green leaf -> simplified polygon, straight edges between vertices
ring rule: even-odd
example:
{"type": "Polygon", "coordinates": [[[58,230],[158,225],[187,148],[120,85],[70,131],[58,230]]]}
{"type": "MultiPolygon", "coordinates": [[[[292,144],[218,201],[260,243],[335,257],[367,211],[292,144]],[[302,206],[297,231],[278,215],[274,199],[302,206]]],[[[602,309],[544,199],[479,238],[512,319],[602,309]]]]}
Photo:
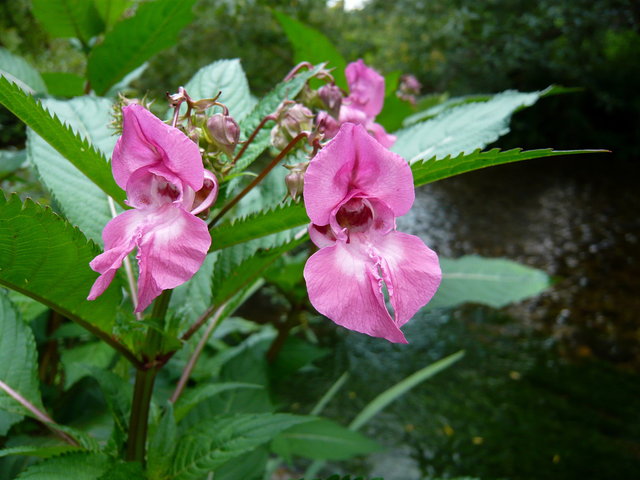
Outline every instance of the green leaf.
{"type": "Polygon", "coordinates": [[[0,150],[0,178],[7,175],[22,167],[26,160],[26,150],[0,150]]]}
{"type": "MultiPolygon", "coordinates": [[[[107,195],[86,176],[48,144],[41,137],[28,130],[27,155],[43,183],[51,193],[67,219],[82,230],[85,235],[98,244],[102,246],[102,231],[112,217],[107,195]]],[[[109,126],[111,119],[111,103],[108,99],[84,96],[65,101],[49,99],[43,101],[44,106],[66,124],[78,135],[90,141],[103,155],[110,156],[116,142],[116,138],[109,126]]]]}
{"type": "Polygon", "coordinates": [[[294,63],[309,62],[315,64],[328,62],[328,67],[334,69],[332,73],[338,86],[344,89],[348,88],[345,75],[346,61],[342,55],[324,34],[281,12],[274,10],[274,15],[282,27],[287,37],[294,48],[294,63]]]}
{"type": "Polygon", "coordinates": [[[125,192],[116,184],[113,178],[110,167],[103,155],[98,152],[88,141],[76,135],[70,127],[63,125],[57,117],[53,116],[37,101],[31,96],[25,93],[17,86],[4,78],[0,78],[0,102],[45,140],[107,194],[124,207],[125,192]]]}
{"type": "Polygon", "coordinates": [[[513,91],[506,91],[494,96],[489,101],[469,103],[446,110],[433,118],[396,132],[397,139],[391,150],[401,155],[411,163],[420,160],[433,157],[440,158],[450,155],[457,155],[462,152],[470,153],[491,143],[509,131],[509,122],[512,114],[522,108],[533,105],[545,92],[541,91],[529,93],[524,93],[513,91]]]}
{"type": "Polygon", "coordinates": [[[218,101],[226,105],[234,119],[239,122],[251,111],[255,104],[255,100],[251,96],[247,80],[239,59],[232,59],[228,60],[219,60],[202,68],[190,79],[185,88],[191,98],[195,100],[214,97],[222,91],[218,101]]]}
{"type": "Polygon", "coordinates": [[[158,1],[141,3],[135,15],[116,24],[110,32],[106,35],[102,44],[96,46],[89,56],[87,69],[88,77],[93,88],[99,95],[105,94],[109,88],[154,55],[177,42],[179,32],[193,19],[192,8],[195,0],[156,0],[158,1]]]}
{"type": "MultiPolygon", "coordinates": [[[[5,294],[0,292],[0,380],[36,407],[43,410],[37,374],[38,368],[36,347],[34,337],[30,327],[21,319],[18,312],[5,294]]],[[[19,415],[32,415],[23,406],[0,388],[0,409],[19,415]]]]}
{"type": "Polygon", "coordinates": [[[105,454],[81,452],[83,453],[72,453],[61,456],[48,459],[40,463],[31,466],[25,471],[18,476],[16,480],[69,480],[71,477],[74,480],[97,480],[111,468],[114,460],[105,454]]]}
{"type": "Polygon", "coordinates": [[[186,416],[193,407],[204,400],[208,399],[225,391],[237,389],[262,389],[263,385],[235,382],[223,382],[219,383],[198,385],[198,387],[185,391],[175,406],[175,419],[178,423],[186,416]]]}
{"type": "Polygon", "coordinates": [[[171,468],[171,464],[177,443],[177,427],[171,402],[167,402],[164,412],[155,431],[151,437],[149,446],[147,471],[149,479],[154,480],[168,479],[171,468]]]}
{"type": "MultiPolygon", "coordinates": [[[[246,140],[265,117],[266,116],[275,113],[279,105],[285,100],[289,99],[293,100],[298,94],[309,79],[315,75],[324,65],[318,65],[309,70],[305,70],[298,73],[294,78],[280,83],[270,92],[261,99],[256,105],[251,112],[240,124],[242,135],[241,139],[246,140]]],[[[270,146],[270,128],[264,126],[239,160],[230,174],[234,174],[245,170],[264,150],[270,146]]]]}
{"type": "Polygon", "coordinates": [[[244,244],[231,248],[239,250],[239,254],[229,256],[221,255],[216,263],[214,276],[213,291],[214,304],[220,305],[247,286],[254,282],[262,273],[268,267],[280,256],[306,241],[306,235],[278,246],[264,249],[260,248],[255,253],[248,257],[242,252],[244,244]]]}
{"type": "Polygon", "coordinates": [[[176,480],[201,480],[209,471],[214,471],[228,461],[250,451],[260,445],[268,442],[276,435],[282,431],[296,424],[309,421],[311,418],[282,414],[239,414],[241,415],[226,416],[210,419],[195,426],[188,431],[179,439],[173,465],[172,478],[176,480]]]}
{"type": "Polygon", "coordinates": [[[121,289],[117,279],[96,301],[88,302],[86,297],[97,274],[90,269],[88,264],[100,251],[96,246],[88,242],[84,235],[59,216],[27,199],[24,206],[15,194],[7,200],[0,194],[0,284],[29,296],[50,307],[94,333],[107,332],[110,336],[114,320],[116,307],[121,301],[121,289]]]}
{"type": "Polygon", "coordinates": [[[550,279],[547,274],[539,270],[504,259],[492,259],[475,256],[467,256],[457,259],[451,259],[439,258],[443,274],[441,285],[427,308],[446,308],[469,302],[479,303],[498,308],[524,299],[539,294],[550,286],[550,279]]]}
{"type": "Polygon", "coordinates": [[[171,297],[170,309],[171,313],[176,319],[176,328],[184,327],[186,325],[190,325],[196,321],[200,316],[212,303],[212,278],[217,254],[213,253],[208,255],[200,268],[190,280],[175,289],[171,297]]]}
{"type": "Polygon", "coordinates": [[[107,368],[111,363],[115,353],[107,344],[100,342],[90,342],[69,348],[65,348],[60,355],[60,360],[64,368],[64,389],[67,390],[83,377],[91,375],[91,371],[87,367],[107,368]]]}
{"type": "Polygon", "coordinates": [[[444,370],[459,360],[464,356],[464,351],[460,351],[435,362],[412,374],[395,385],[381,393],[364,408],[354,419],[349,425],[349,429],[353,430],[357,430],[364,425],[388,405],[399,398],[414,387],[444,370]]]}
{"type": "Polygon", "coordinates": [[[108,470],[99,477],[98,480],[147,480],[148,478],[140,462],[128,462],[120,461],[114,465],[110,466],[108,470]]]}
{"type": "Polygon", "coordinates": [[[279,205],[270,210],[262,211],[216,226],[210,230],[212,237],[212,251],[218,250],[276,233],[309,223],[309,219],[302,203],[290,203],[279,205]]]}
{"type": "Polygon", "coordinates": [[[105,25],[106,31],[109,31],[120,18],[126,9],[133,5],[133,0],[93,0],[96,9],[105,25]]]}
{"type": "Polygon", "coordinates": [[[81,450],[79,447],[68,445],[50,445],[46,446],[34,445],[23,445],[21,446],[12,447],[0,450],[0,458],[8,456],[13,456],[17,455],[24,456],[30,456],[44,458],[48,458],[58,456],[65,453],[81,450]]]}
{"type": "Polygon", "coordinates": [[[0,47],[0,76],[6,77],[11,81],[17,84],[28,93],[47,93],[47,88],[39,72],[21,57],[13,54],[6,49],[0,47]]]}
{"type": "Polygon", "coordinates": [[[380,450],[380,445],[357,432],[348,429],[328,419],[318,419],[314,421],[293,426],[280,434],[275,438],[271,445],[272,451],[288,460],[295,455],[317,460],[345,460],[360,455],[365,455],[380,450]]]}
{"type": "Polygon", "coordinates": [[[455,157],[450,155],[443,158],[432,157],[428,160],[417,161],[411,165],[415,186],[420,186],[450,177],[475,170],[492,166],[538,158],[568,155],[606,152],[606,150],[574,150],[558,151],[550,149],[543,149],[524,151],[520,148],[505,151],[495,148],[484,152],[477,150],[471,153],[461,153],[455,157]]]}
{"type": "Polygon", "coordinates": [[[46,72],[41,74],[50,95],[64,97],[74,97],[83,95],[85,83],[85,79],[78,75],[66,72],[46,72]]]}
{"type": "Polygon", "coordinates": [[[217,469],[215,473],[215,480],[258,480],[263,478],[269,456],[269,452],[267,448],[263,446],[257,448],[250,452],[233,459],[229,461],[217,469]]]}
{"type": "Polygon", "coordinates": [[[35,17],[52,37],[59,38],[79,38],[85,46],[91,38],[102,32],[104,25],[92,1],[86,0],[32,0],[32,10],[35,17]]]}

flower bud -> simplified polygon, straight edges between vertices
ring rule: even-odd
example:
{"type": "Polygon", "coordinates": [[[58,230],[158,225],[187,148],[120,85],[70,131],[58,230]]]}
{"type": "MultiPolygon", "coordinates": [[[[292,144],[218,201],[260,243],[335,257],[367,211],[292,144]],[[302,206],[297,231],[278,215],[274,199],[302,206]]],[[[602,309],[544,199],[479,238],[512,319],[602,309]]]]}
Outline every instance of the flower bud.
{"type": "Polygon", "coordinates": [[[218,113],[211,116],[207,121],[207,129],[213,144],[231,158],[239,141],[240,133],[240,128],[236,121],[229,115],[226,115],[222,113],[218,113]]]}
{"type": "Polygon", "coordinates": [[[314,117],[311,111],[303,105],[293,102],[283,102],[278,109],[275,115],[277,124],[273,128],[271,132],[271,141],[274,147],[280,149],[284,149],[296,136],[305,131],[310,131],[313,125],[312,121],[314,117]]]}
{"type": "Polygon", "coordinates": [[[325,105],[328,111],[335,119],[339,119],[340,108],[342,103],[343,95],[339,87],[335,85],[330,84],[326,84],[318,90],[318,95],[322,101],[325,105]]]}
{"type": "Polygon", "coordinates": [[[309,164],[309,161],[291,165],[284,165],[291,172],[285,177],[285,181],[289,194],[294,201],[296,200],[298,196],[302,194],[304,182],[304,175],[309,164]]]}

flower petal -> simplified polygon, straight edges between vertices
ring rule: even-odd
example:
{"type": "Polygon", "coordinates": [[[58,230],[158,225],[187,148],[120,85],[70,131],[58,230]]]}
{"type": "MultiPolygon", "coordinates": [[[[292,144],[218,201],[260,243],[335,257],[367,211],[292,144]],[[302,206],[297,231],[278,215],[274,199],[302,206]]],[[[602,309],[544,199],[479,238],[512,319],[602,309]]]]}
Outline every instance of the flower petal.
{"type": "Polygon", "coordinates": [[[199,190],[202,186],[203,180],[203,166],[198,146],[179,130],[166,124],[142,106],[138,105],[130,105],[123,108],[123,133],[116,143],[112,158],[112,166],[114,177],[119,186],[125,189],[129,178],[133,172],[141,168],[161,163],[195,191],[199,190]]]}
{"type": "Polygon", "coordinates": [[[138,243],[138,258],[140,273],[138,281],[138,305],[135,312],[141,312],[164,290],[174,288],[189,280],[198,270],[204,261],[212,240],[205,222],[176,205],[170,204],[157,210],[148,216],[142,235],[138,243]]]}
{"type": "Polygon", "coordinates": [[[363,245],[359,243],[336,242],[333,246],[323,248],[311,256],[305,265],[304,274],[310,301],[317,311],[329,318],[337,324],[352,330],[398,343],[407,343],[403,335],[390,316],[384,303],[381,281],[375,262],[369,257],[363,245]]]}
{"type": "Polygon", "coordinates": [[[95,257],[90,263],[90,267],[95,271],[101,274],[94,283],[87,299],[93,300],[103,293],[109,285],[113,279],[117,270],[121,265],[124,258],[135,248],[137,240],[140,234],[139,232],[146,220],[146,216],[137,210],[128,210],[109,221],[105,227],[102,234],[105,246],[105,252],[95,257]]]}
{"type": "Polygon", "coordinates": [[[345,69],[345,73],[349,87],[350,94],[344,102],[349,102],[364,112],[368,116],[372,118],[379,114],[383,107],[385,92],[385,80],[379,73],[365,64],[361,58],[358,61],[350,63],[345,69]]]}
{"type": "Polygon", "coordinates": [[[419,237],[396,231],[392,231],[385,235],[381,235],[376,238],[374,247],[382,259],[381,266],[383,276],[389,293],[389,297],[395,313],[395,322],[399,327],[405,324],[418,310],[429,302],[438,288],[442,276],[437,255],[423,243],[419,237]]]}
{"type": "Polygon", "coordinates": [[[304,199],[307,212],[312,222],[318,225],[328,225],[330,216],[335,207],[343,201],[347,195],[354,192],[363,197],[376,198],[385,203],[393,212],[395,216],[402,216],[410,209],[415,197],[411,169],[403,158],[385,148],[369,135],[364,126],[344,123],[335,138],[316,155],[310,164],[305,175],[304,186],[304,199]]]}

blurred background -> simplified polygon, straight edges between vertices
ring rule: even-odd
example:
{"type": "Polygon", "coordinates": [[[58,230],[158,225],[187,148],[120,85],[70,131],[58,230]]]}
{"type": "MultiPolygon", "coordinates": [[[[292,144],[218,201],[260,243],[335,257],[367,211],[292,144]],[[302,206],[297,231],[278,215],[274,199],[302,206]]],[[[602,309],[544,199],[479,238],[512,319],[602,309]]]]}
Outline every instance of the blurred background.
{"type": "MultiPolygon", "coordinates": [[[[319,339],[333,352],[316,363],[317,367],[279,387],[280,402],[288,408],[306,411],[344,370],[352,371],[350,384],[325,413],[346,422],[377,393],[421,367],[459,349],[468,350],[464,360],[403,398],[370,424],[366,433],[381,441],[388,450],[344,467],[347,472],[396,479],[467,476],[488,479],[589,479],[640,478],[640,281],[640,197],[637,192],[640,152],[640,3],[633,0],[483,0],[317,1],[201,0],[195,5],[196,21],[182,33],[180,43],[155,57],[134,88],[155,98],[187,81],[198,68],[220,58],[240,58],[254,93],[262,94],[283,78],[293,65],[293,50],[271,10],[277,9],[323,32],[349,61],[360,58],[383,73],[397,70],[417,76],[424,94],[468,95],[506,90],[534,91],[553,84],[576,88],[574,92],[548,97],[513,117],[511,132],[493,146],[504,148],[605,148],[613,153],[544,159],[479,171],[421,188],[413,212],[399,222],[403,230],[420,235],[437,253],[452,257],[470,254],[510,258],[553,274],[556,284],[542,296],[500,311],[471,305],[455,311],[422,313],[407,326],[411,345],[399,347],[327,327],[319,339]]],[[[0,2],[0,46],[21,55],[42,71],[83,72],[85,58],[66,40],[50,40],[30,13],[30,0],[0,2]]],[[[0,149],[24,144],[24,128],[4,110],[0,110],[0,149]]]]}

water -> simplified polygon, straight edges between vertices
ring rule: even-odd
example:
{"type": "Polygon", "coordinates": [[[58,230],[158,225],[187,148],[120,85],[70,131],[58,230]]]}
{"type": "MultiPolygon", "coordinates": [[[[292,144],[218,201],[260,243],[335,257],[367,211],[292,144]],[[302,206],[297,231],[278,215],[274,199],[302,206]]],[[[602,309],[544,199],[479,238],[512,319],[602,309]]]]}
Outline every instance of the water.
{"type": "Polygon", "coordinates": [[[403,397],[365,427],[364,432],[387,447],[384,452],[346,465],[345,472],[403,480],[464,476],[521,479],[591,479],[636,478],[640,475],[640,424],[637,413],[640,408],[640,338],[636,316],[640,302],[637,292],[640,225],[635,165],[609,157],[554,159],[494,168],[443,181],[419,190],[413,212],[399,221],[399,229],[419,235],[441,255],[455,257],[466,254],[506,257],[544,270],[556,278],[556,284],[545,294],[501,311],[470,305],[452,312],[428,312],[417,315],[405,328],[410,345],[397,345],[342,331],[324,338],[323,342],[334,345],[335,353],[321,361],[317,370],[303,374],[283,388],[282,396],[305,412],[345,369],[352,374],[347,386],[329,405],[326,414],[346,424],[377,394],[421,367],[462,348],[468,352],[462,361],[403,397]]]}

